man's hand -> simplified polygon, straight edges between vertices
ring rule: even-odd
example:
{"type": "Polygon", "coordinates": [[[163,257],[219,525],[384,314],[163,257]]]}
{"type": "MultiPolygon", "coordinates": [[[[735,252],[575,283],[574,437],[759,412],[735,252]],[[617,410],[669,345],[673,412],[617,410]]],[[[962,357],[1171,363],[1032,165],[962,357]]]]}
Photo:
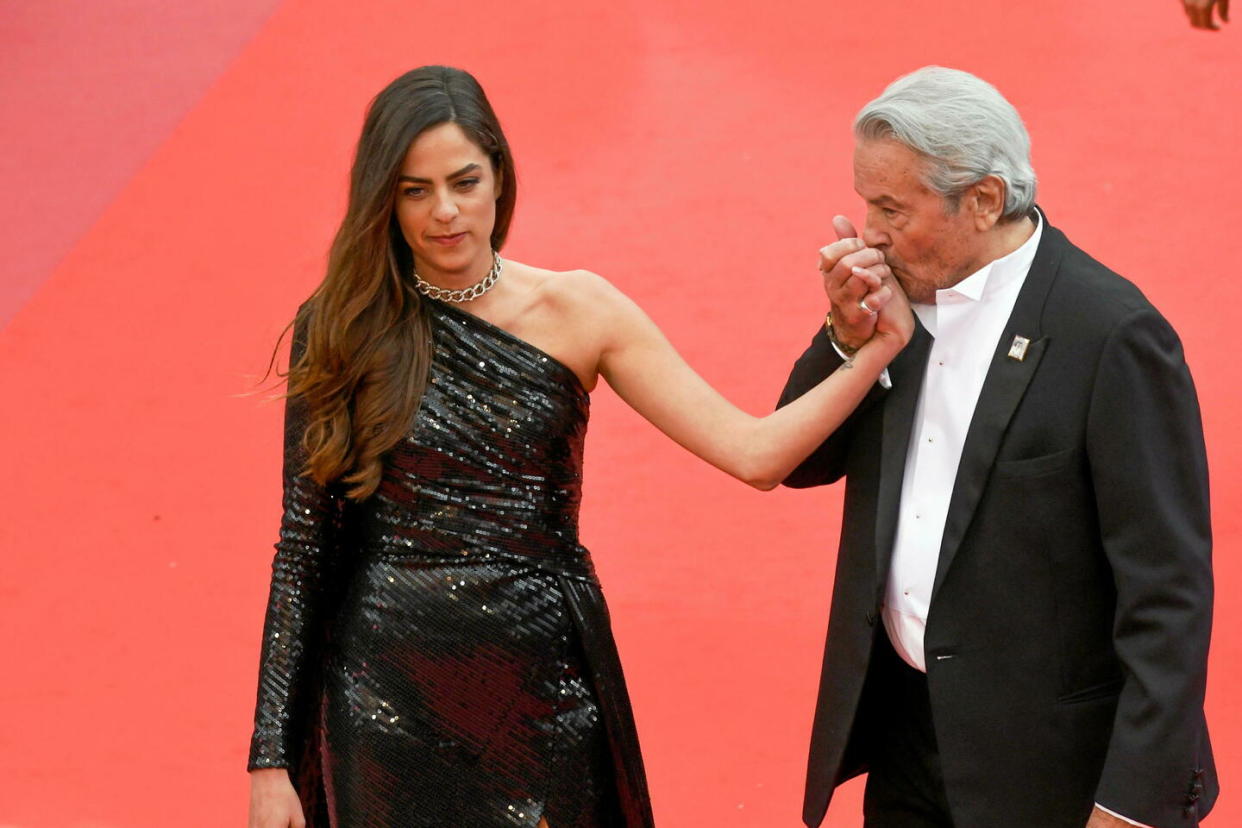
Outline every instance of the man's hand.
{"type": "Polygon", "coordinates": [[[1118,818],[1102,810],[1097,805],[1093,810],[1089,818],[1085,828],[1134,828],[1134,824],[1118,818]]]}
{"type": "Polygon", "coordinates": [[[838,240],[820,250],[820,270],[823,275],[825,289],[832,308],[833,331],[839,343],[849,349],[859,349],[875,332],[877,308],[864,309],[861,304],[868,294],[877,289],[884,278],[891,276],[882,251],[868,247],[859,239],[853,225],[843,216],[835,216],[832,224],[838,240]]]}
{"type": "Polygon", "coordinates": [[[1184,9],[1191,23],[1192,27],[1209,30],[1219,30],[1220,26],[1213,18],[1214,11],[1218,13],[1220,21],[1228,22],[1229,0],[1183,0],[1184,9]]]}

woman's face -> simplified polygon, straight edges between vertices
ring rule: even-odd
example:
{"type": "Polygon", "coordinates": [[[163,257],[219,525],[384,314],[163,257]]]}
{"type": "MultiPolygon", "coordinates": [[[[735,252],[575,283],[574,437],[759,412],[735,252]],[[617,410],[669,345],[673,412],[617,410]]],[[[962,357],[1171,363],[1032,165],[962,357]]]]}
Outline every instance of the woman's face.
{"type": "Polygon", "coordinates": [[[440,285],[464,286],[483,277],[491,265],[492,257],[490,238],[495,221],[496,204],[501,184],[488,157],[455,123],[445,123],[425,131],[412,143],[405,157],[399,176],[395,210],[402,233],[413,253],[416,270],[422,278],[440,285]]]}

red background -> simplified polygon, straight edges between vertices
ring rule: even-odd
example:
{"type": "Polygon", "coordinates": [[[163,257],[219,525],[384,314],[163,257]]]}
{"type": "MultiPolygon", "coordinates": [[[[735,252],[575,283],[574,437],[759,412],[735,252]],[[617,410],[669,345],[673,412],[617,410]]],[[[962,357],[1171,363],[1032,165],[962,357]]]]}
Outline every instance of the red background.
{"type": "MultiPolygon", "coordinates": [[[[50,0],[37,4],[0,3],[0,241],[0,459],[0,826],[244,825],[247,747],[261,617],[278,512],[279,406],[250,393],[283,324],[322,276],[326,247],[342,212],[347,168],[367,100],[395,75],[421,63],[449,63],[473,70],[486,87],[516,150],[521,190],[508,256],[546,267],[600,271],[641,303],[700,372],[743,408],[766,412],[825,309],[814,258],[837,211],[861,217],[850,179],[851,115],[895,76],[931,62],[968,69],[995,83],[1023,113],[1032,134],[1042,207],[1081,246],[1140,285],[1182,334],[1203,404],[1213,483],[1219,596],[1207,707],[1225,790],[1212,824],[1242,824],[1232,787],[1242,775],[1242,712],[1231,702],[1242,646],[1238,603],[1242,449],[1231,420],[1241,399],[1234,328],[1242,260],[1239,140],[1242,31],[1193,32],[1175,1],[1029,3],[622,2],[561,4],[491,0],[451,6],[377,0],[221,0],[167,4],[149,0],[50,0]]],[[[753,492],[684,454],[602,388],[594,395],[583,527],[609,596],[662,826],[797,826],[806,742],[825,627],[838,520],[839,490],[753,492]]],[[[860,824],[856,782],[832,806],[829,826],[860,824]]]]}

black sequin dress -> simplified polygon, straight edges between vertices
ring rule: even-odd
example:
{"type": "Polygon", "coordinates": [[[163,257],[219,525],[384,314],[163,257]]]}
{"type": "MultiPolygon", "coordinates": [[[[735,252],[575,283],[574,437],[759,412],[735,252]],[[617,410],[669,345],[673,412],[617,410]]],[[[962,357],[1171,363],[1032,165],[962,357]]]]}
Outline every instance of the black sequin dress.
{"type": "Polygon", "coordinates": [[[412,431],[388,456],[378,492],[357,505],[299,475],[306,459],[299,442],[306,421],[295,400],[287,408],[284,513],[264,631],[256,721],[248,767],[289,767],[311,825],[464,828],[537,825],[542,816],[555,828],[653,825],[632,715],[603,597],[587,551],[578,543],[577,522],[589,397],[572,371],[535,347],[460,309],[430,301],[435,346],[430,380],[412,431]]]}

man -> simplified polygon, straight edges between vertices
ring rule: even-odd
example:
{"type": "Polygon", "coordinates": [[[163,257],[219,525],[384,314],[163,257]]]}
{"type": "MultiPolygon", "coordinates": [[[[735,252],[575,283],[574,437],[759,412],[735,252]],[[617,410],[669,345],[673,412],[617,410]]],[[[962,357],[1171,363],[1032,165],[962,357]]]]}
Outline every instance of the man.
{"type": "Polygon", "coordinates": [[[870,336],[874,322],[854,267],[893,276],[909,295],[921,324],[887,376],[846,424],[784,482],[799,488],[846,479],[845,506],[825,655],[812,736],[804,819],[813,828],[821,823],[835,784],[869,770],[863,809],[868,828],[1059,828],[1197,825],[1216,799],[1217,783],[1203,712],[1212,594],[1206,460],[1196,396],[1176,334],[1136,288],[1076,248],[1035,209],[1028,136],[1016,111],[992,86],[964,72],[930,66],[895,82],[856,117],[855,188],[868,206],[861,240],[842,217],[834,221],[840,240],[820,251],[832,312],[791,374],[781,404],[810,389],[870,336]]]}

